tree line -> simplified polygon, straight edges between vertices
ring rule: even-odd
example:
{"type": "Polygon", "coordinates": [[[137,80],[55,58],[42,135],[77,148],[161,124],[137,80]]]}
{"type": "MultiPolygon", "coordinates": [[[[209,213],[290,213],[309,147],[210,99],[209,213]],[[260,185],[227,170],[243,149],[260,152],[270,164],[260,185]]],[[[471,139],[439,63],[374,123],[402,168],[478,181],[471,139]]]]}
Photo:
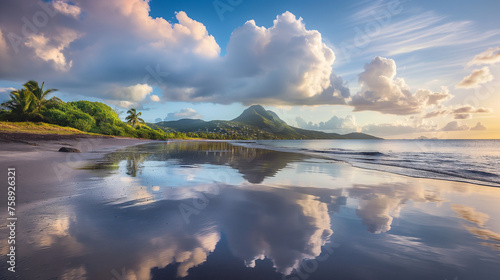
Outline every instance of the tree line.
{"type": "Polygon", "coordinates": [[[59,98],[54,96],[50,98],[48,97],[59,90],[52,88],[44,89],[45,83],[40,84],[36,81],[30,80],[23,85],[23,88],[15,90],[10,93],[10,99],[0,105],[0,120],[4,121],[19,122],[43,122],[66,127],[71,127],[86,132],[108,135],[152,139],[167,139],[171,138],[186,139],[195,138],[228,140],[235,139],[247,139],[244,136],[233,133],[185,132],[172,131],[168,128],[155,127],[156,129],[149,127],[141,117],[142,113],[133,108],[127,111],[126,122],[121,121],[117,113],[109,106],[101,102],[82,101],[64,102],[59,98]]]}
{"type": "Polygon", "coordinates": [[[134,109],[129,109],[126,123],[120,120],[118,115],[112,108],[105,104],[100,102],[80,101],[68,102],[64,102],[58,97],[47,98],[58,89],[44,89],[44,82],[40,85],[37,81],[31,80],[24,84],[22,89],[15,90],[10,93],[10,99],[0,105],[0,120],[16,122],[44,122],[61,126],[76,128],[82,131],[100,134],[129,137],[153,139],[167,139],[167,134],[160,129],[153,130],[145,124],[144,120],[140,118],[141,114],[134,109]]]}

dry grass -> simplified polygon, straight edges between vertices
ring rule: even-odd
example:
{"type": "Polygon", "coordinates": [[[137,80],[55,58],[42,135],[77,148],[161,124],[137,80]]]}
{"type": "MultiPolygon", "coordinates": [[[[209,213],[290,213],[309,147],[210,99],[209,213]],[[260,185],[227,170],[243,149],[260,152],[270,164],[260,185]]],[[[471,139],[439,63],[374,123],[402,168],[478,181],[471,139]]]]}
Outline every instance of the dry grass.
{"type": "Polygon", "coordinates": [[[0,122],[0,133],[18,133],[41,134],[56,134],[61,135],[82,134],[95,135],[97,134],[83,132],[79,130],[73,128],[67,127],[62,127],[57,125],[49,124],[41,122],[0,122]]]}

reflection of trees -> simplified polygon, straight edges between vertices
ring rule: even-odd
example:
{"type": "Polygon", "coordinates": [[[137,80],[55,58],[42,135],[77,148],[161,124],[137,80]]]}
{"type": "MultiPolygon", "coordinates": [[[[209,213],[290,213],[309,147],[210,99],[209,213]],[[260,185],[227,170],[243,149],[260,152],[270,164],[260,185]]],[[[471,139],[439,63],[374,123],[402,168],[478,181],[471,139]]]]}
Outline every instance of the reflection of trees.
{"type": "Polygon", "coordinates": [[[289,163],[302,160],[308,156],[292,153],[287,153],[232,145],[226,142],[216,142],[202,141],[204,142],[178,141],[180,142],[156,143],[131,147],[109,154],[105,157],[105,161],[95,165],[92,169],[108,169],[116,165],[123,160],[127,160],[127,174],[135,177],[140,167],[139,163],[146,160],[155,161],[160,161],[175,160],[181,165],[195,165],[202,164],[225,165],[232,167],[240,172],[246,180],[252,183],[260,183],[267,177],[272,177],[280,170],[286,167],[289,163]]]}
{"type": "Polygon", "coordinates": [[[136,177],[138,172],[141,168],[140,163],[146,159],[146,155],[145,154],[137,153],[131,153],[131,154],[127,156],[127,162],[126,167],[127,171],[126,174],[132,176],[132,177],[136,177]]]}

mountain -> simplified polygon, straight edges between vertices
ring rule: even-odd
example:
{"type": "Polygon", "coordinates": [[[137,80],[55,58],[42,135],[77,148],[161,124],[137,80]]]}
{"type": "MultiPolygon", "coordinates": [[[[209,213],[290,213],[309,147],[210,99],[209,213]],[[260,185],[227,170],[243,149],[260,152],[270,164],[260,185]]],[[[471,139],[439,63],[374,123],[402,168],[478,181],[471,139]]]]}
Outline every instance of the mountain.
{"type": "Polygon", "coordinates": [[[253,105],[246,109],[236,118],[230,121],[222,121],[218,120],[212,121],[205,121],[198,119],[182,119],[175,121],[166,121],[148,125],[154,129],[160,128],[167,132],[173,132],[196,133],[203,137],[201,134],[210,134],[212,133],[221,134],[230,139],[381,139],[370,135],[361,133],[351,133],[343,135],[335,133],[331,133],[302,129],[290,126],[275,113],[269,110],[265,110],[261,105],[253,105]]]}

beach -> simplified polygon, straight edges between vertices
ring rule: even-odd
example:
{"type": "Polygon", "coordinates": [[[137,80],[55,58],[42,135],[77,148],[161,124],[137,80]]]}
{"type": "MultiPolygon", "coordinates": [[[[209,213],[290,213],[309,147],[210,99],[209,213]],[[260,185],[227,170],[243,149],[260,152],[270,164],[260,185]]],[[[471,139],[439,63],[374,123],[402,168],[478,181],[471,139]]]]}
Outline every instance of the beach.
{"type": "MultiPolygon", "coordinates": [[[[210,141],[178,141],[158,142],[127,139],[77,139],[41,142],[27,150],[26,144],[11,143],[2,146],[2,169],[14,165],[18,173],[17,216],[18,275],[23,279],[322,279],[333,275],[339,279],[402,279],[492,279],[499,273],[500,221],[496,216],[500,189],[467,183],[412,177],[351,166],[347,163],[301,153],[259,149],[245,146],[255,143],[210,141]],[[56,152],[63,143],[82,149],[81,155],[56,152]],[[54,171],[59,164],[69,165],[72,169],[59,175],[54,171]]],[[[9,249],[2,243],[2,256],[9,249]]],[[[10,276],[3,270],[2,278],[10,276]]]]}
{"type": "MultiPolygon", "coordinates": [[[[75,180],[86,172],[80,169],[85,162],[101,158],[104,154],[123,147],[151,142],[151,140],[111,137],[95,137],[68,135],[38,135],[28,134],[14,137],[17,141],[11,141],[10,133],[5,133],[2,138],[4,142],[0,142],[0,166],[4,171],[13,166],[18,172],[18,184],[17,195],[24,202],[30,202],[38,200],[44,200],[67,195],[74,195],[73,191],[69,189],[62,183],[75,180]],[[57,152],[62,147],[69,147],[79,149],[82,153],[69,153],[57,152]]],[[[1,178],[5,183],[7,174],[3,171],[1,178]]],[[[6,197],[2,196],[2,203],[6,204],[6,197]]]]}

